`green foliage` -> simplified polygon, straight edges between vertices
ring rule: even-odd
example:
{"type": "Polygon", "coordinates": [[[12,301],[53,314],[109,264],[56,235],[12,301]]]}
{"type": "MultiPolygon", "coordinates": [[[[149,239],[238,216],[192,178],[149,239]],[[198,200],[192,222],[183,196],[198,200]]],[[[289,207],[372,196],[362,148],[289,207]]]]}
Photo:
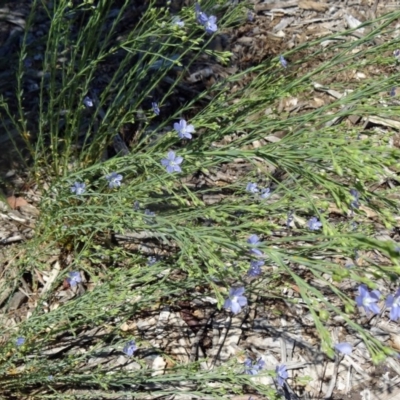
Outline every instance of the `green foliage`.
{"type": "MultiPolygon", "coordinates": [[[[296,114],[278,115],[277,104],[282,98],[296,96],[308,98],[312,83],[322,81],[330,74],[353,70],[379,61],[383,66],[391,61],[381,55],[395,47],[391,41],[372,49],[360,46],[389,28],[399,13],[374,21],[372,32],[362,39],[338,41],[338,37],[348,38],[349,32],[305,45],[288,53],[287,58],[299,52],[304,55],[285,73],[274,58],[215,83],[210,90],[195,94],[175,109],[168,105],[183,86],[182,76],[205,54],[223,63],[229,63],[229,53],[214,53],[206,47],[211,39],[196,23],[193,8],[181,10],[188,27],[181,29],[172,24],[168,9],[150,6],[125,35],[117,31],[128,9],[128,0],[110,17],[112,1],[56,2],[51,10],[44,2],[35,1],[21,48],[17,72],[18,106],[14,109],[2,100],[4,128],[13,136],[12,128],[23,135],[38,183],[48,183],[41,205],[41,216],[34,239],[26,244],[12,266],[18,273],[8,276],[8,286],[16,288],[22,273],[52,272],[46,261],[54,252],[69,255],[48,291],[37,300],[31,315],[16,328],[0,328],[9,339],[0,349],[1,394],[37,398],[71,398],[71,389],[83,394],[81,398],[101,398],[106,391],[118,394],[147,392],[155,397],[181,392],[178,383],[185,382],[184,393],[218,399],[249,387],[273,399],[276,391],[244,374],[238,357],[214,369],[203,368],[199,359],[183,365],[173,359],[165,374],[155,375],[143,358],[137,356],[135,369],[126,370],[103,364],[88,369],[88,363],[102,355],[116,357],[131,334],[122,329],[124,323],[175,304],[177,299],[194,300],[203,294],[216,299],[215,312],[220,310],[229,287],[243,282],[249,260],[247,238],[253,233],[261,236],[268,274],[246,285],[252,302],[283,298],[282,288],[296,284],[300,296],[286,301],[303,304],[310,311],[320,336],[320,348],[329,358],[334,356],[332,339],[326,324],[337,314],[364,340],[375,363],[393,352],[354,322],[355,297],[340,291],[336,285],[346,279],[374,287],[372,276],[398,278],[398,254],[393,243],[372,239],[375,227],[365,208],[353,211],[359,226],[355,231],[348,220],[338,221],[330,215],[329,206],[334,206],[345,215],[350,214],[350,189],[355,187],[368,202],[368,209],[379,224],[394,227],[397,210],[397,187],[380,192],[372,189],[385,179],[397,180],[399,151],[387,145],[389,134],[383,133],[359,140],[360,129],[332,123],[334,118],[375,113],[389,117],[397,114],[396,108],[381,109],[378,96],[400,78],[396,72],[391,77],[347,84],[352,93],[324,106],[296,114]],[[44,50],[37,116],[28,116],[24,96],[24,60],[33,54],[27,39],[38,9],[47,14],[50,30],[42,40],[44,50]],[[84,271],[92,289],[51,309],[68,271],[84,271]],[[116,236],[134,233],[168,249],[165,256],[152,266],[147,266],[147,254],[138,245],[133,250],[116,244],[116,236]],[[378,250],[393,262],[385,267],[367,259],[367,266],[347,269],[330,256],[350,257],[355,250],[378,250]],[[139,129],[127,156],[106,157],[104,151],[126,124],[134,124],[139,129]],[[232,170],[245,163],[251,166],[223,185],[193,185],[193,179],[200,175],[210,180],[224,170],[232,170]],[[183,115],[197,128],[193,139],[182,145],[171,125],[183,115]],[[182,174],[168,174],[160,162],[172,147],[183,159],[182,174]],[[274,189],[269,199],[261,200],[244,190],[249,181],[261,182],[274,189]],[[172,110],[170,115],[157,119],[149,106],[162,83],[165,89],[158,105],[172,110]],[[115,170],[124,177],[120,188],[110,190],[104,177],[115,170]],[[322,231],[308,231],[306,221],[316,215],[324,225],[322,231]],[[79,196],[69,192],[73,182],[85,182],[87,191],[79,196]],[[66,337],[69,345],[54,356],[48,351],[66,337]],[[264,138],[280,131],[286,134],[279,140],[265,143],[264,138]],[[328,295],[310,283],[310,276],[324,283],[328,295]],[[312,70],[302,69],[318,56],[324,60],[312,70]],[[88,110],[82,103],[86,95],[95,100],[95,106],[88,110]],[[291,230],[285,227],[288,212],[296,216],[291,230]],[[25,345],[15,349],[16,335],[26,337],[25,345]],[[154,222],[145,217],[145,208],[155,212],[154,222]],[[321,51],[321,41],[332,39],[336,41],[321,51]],[[286,228],[287,237],[273,234],[286,228]],[[217,202],[207,202],[209,196],[220,198],[217,202]],[[70,27],[81,26],[76,36],[70,27]],[[141,209],[132,207],[137,200],[141,209]],[[352,52],[361,47],[355,58],[352,52]]],[[[210,2],[209,7],[226,11],[219,29],[237,25],[244,19],[245,9],[226,8],[222,2],[210,2]]],[[[137,337],[138,348],[168,358],[168,353],[137,337]]],[[[268,366],[270,376],[275,366],[268,366]]]]}

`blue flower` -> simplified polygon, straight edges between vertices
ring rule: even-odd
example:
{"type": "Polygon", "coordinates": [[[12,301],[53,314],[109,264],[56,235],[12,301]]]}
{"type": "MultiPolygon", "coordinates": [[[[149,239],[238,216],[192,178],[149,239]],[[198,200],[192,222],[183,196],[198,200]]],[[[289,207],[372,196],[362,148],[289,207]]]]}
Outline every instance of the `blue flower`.
{"type": "Polygon", "coordinates": [[[287,68],[288,64],[287,60],[281,55],[280,54],[279,59],[281,64],[283,68],[287,68]]]}
{"type": "Polygon", "coordinates": [[[147,263],[148,266],[151,266],[157,263],[158,260],[157,259],[155,256],[150,256],[146,259],[148,260],[147,263]]]}
{"type": "Polygon", "coordinates": [[[75,182],[73,186],[70,188],[71,192],[76,194],[77,195],[81,195],[86,191],[86,187],[85,183],[83,183],[75,182]]]}
{"type": "Polygon", "coordinates": [[[216,17],[212,15],[209,17],[203,12],[202,12],[200,7],[198,3],[196,3],[195,6],[195,11],[197,20],[199,24],[203,25],[205,29],[207,34],[211,34],[216,32],[218,29],[217,24],[216,26],[217,19],[216,17]]]}
{"type": "Polygon", "coordinates": [[[160,110],[157,103],[156,102],[152,102],[152,107],[154,114],[158,116],[160,114],[160,110]]]}
{"type": "Polygon", "coordinates": [[[190,124],[188,125],[186,121],[184,119],[180,119],[179,123],[174,123],[174,128],[178,133],[178,137],[181,139],[191,139],[192,137],[191,133],[195,132],[194,126],[190,124]]]}
{"type": "Polygon", "coordinates": [[[400,50],[398,49],[397,49],[394,51],[393,52],[394,57],[398,60],[400,59],[400,50]]]}
{"type": "Polygon", "coordinates": [[[176,26],[181,27],[181,28],[185,26],[185,24],[178,16],[174,16],[176,17],[173,17],[172,22],[174,26],[176,26]]]}
{"type": "Polygon", "coordinates": [[[308,222],[308,228],[311,230],[318,230],[322,227],[322,223],[315,217],[312,217],[308,222]]]}
{"type": "Polygon", "coordinates": [[[68,276],[67,281],[71,287],[73,287],[77,285],[78,283],[82,282],[81,276],[79,271],[73,271],[68,274],[69,278],[68,276]]]}
{"type": "Polygon", "coordinates": [[[245,374],[252,375],[257,375],[265,366],[265,362],[261,359],[260,359],[254,363],[252,361],[250,358],[247,358],[244,363],[245,367],[245,371],[244,369],[245,374]]]}
{"type": "Polygon", "coordinates": [[[354,209],[355,208],[359,209],[358,208],[360,207],[359,200],[359,192],[355,189],[350,189],[350,193],[353,197],[353,199],[350,204],[350,207],[354,209]]]}
{"type": "Polygon", "coordinates": [[[264,264],[264,261],[258,260],[252,260],[250,264],[250,267],[247,273],[247,275],[251,277],[255,277],[259,276],[262,272],[261,268],[264,264]]]}
{"type": "Polygon", "coordinates": [[[115,188],[121,186],[121,182],[123,178],[123,176],[122,175],[115,172],[113,172],[105,177],[108,180],[109,184],[109,188],[115,188]]]}
{"type": "Polygon", "coordinates": [[[94,106],[94,104],[91,98],[87,96],[85,96],[83,100],[83,104],[88,108],[90,108],[94,106]]]}
{"type": "Polygon", "coordinates": [[[253,183],[249,182],[246,187],[246,191],[253,193],[257,193],[259,190],[256,183],[253,183]]]}
{"type": "Polygon", "coordinates": [[[216,32],[218,29],[216,22],[217,22],[217,18],[215,16],[211,15],[212,16],[208,17],[207,22],[204,23],[205,30],[207,34],[211,34],[216,32]]]}
{"type": "Polygon", "coordinates": [[[392,87],[392,89],[391,89],[389,94],[391,97],[395,97],[397,93],[397,89],[396,87],[392,87]]]}
{"type": "Polygon", "coordinates": [[[204,25],[208,20],[208,18],[206,14],[205,13],[201,11],[200,5],[197,2],[195,5],[195,10],[197,21],[202,25],[204,25]]]}
{"type": "Polygon", "coordinates": [[[278,383],[279,386],[282,387],[284,385],[285,381],[288,377],[288,374],[286,366],[283,364],[277,366],[275,371],[277,375],[278,383]]]}
{"type": "Polygon", "coordinates": [[[176,172],[182,172],[182,171],[179,165],[182,163],[183,159],[184,158],[180,156],[176,156],[174,151],[169,151],[167,157],[167,158],[161,160],[161,164],[165,167],[166,167],[166,171],[169,173],[176,172]]]}
{"type": "Polygon", "coordinates": [[[261,195],[259,196],[263,199],[268,199],[266,198],[270,197],[271,193],[270,188],[265,188],[261,190],[261,195]]]}
{"type": "Polygon", "coordinates": [[[378,302],[380,297],[380,293],[378,290],[374,290],[370,292],[369,292],[367,287],[364,285],[360,285],[358,291],[359,289],[359,296],[356,297],[356,302],[359,308],[360,307],[364,307],[365,310],[368,314],[368,312],[372,312],[373,314],[377,314],[381,311],[377,303],[378,302]]]}
{"type": "Polygon", "coordinates": [[[25,342],[25,338],[23,337],[18,337],[16,341],[16,346],[19,346],[17,347],[22,346],[25,342]]]}
{"type": "MultiPolygon", "coordinates": [[[[260,244],[260,240],[258,236],[254,234],[248,238],[247,243],[252,244],[250,245],[256,246],[260,244]]],[[[256,248],[251,248],[250,252],[258,256],[262,256],[263,254],[264,253],[260,250],[256,248]]]]}
{"type": "Polygon", "coordinates": [[[133,356],[134,352],[138,349],[137,348],[136,344],[134,340],[130,340],[132,341],[127,342],[124,347],[122,351],[129,357],[133,356]]]}
{"type": "Polygon", "coordinates": [[[386,301],[386,306],[391,309],[390,310],[390,319],[393,321],[397,321],[400,317],[400,289],[398,289],[394,296],[390,294],[387,298],[386,301]]]}
{"type": "Polygon", "coordinates": [[[343,343],[337,343],[334,347],[335,349],[341,353],[346,355],[350,355],[351,354],[353,349],[352,345],[346,342],[341,342],[343,343]]]}
{"type": "Polygon", "coordinates": [[[229,297],[225,300],[223,308],[224,307],[225,309],[229,309],[235,314],[240,313],[243,307],[247,305],[247,299],[243,294],[245,291],[244,287],[240,287],[238,288],[231,288],[229,292],[229,297]]]}

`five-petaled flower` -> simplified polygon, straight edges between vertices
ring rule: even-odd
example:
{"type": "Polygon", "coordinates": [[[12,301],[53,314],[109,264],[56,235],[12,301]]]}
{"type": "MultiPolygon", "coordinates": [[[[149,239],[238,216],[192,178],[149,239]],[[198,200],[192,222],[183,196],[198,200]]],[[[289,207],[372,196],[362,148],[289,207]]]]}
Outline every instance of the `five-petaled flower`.
{"type": "Polygon", "coordinates": [[[276,366],[276,370],[275,371],[277,375],[278,384],[281,388],[283,386],[285,381],[288,377],[288,374],[286,366],[284,364],[276,366]]]}
{"type": "Polygon", "coordinates": [[[123,178],[123,176],[122,175],[115,172],[113,172],[105,177],[108,180],[109,184],[109,188],[115,188],[121,186],[121,182],[123,178]]]}
{"type": "Polygon", "coordinates": [[[386,306],[391,309],[390,310],[390,319],[393,321],[397,321],[400,317],[400,289],[398,289],[395,294],[394,297],[392,294],[388,295],[388,296],[386,300],[386,306]]]}
{"type": "Polygon", "coordinates": [[[156,102],[152,102],[152,107],[154,114],[158,116],[160,114],[160,110],[158,104],[156,102]]]}
{"type": "Polygon", "coordinates": [[[244,287],[239,287],[237,288],[231,288],[229,292],[229,297],[225,300],[223,308],[224,307],[225,309],[229,309],[235,314],[240,313],[243,307],[247,305],[247,298],[243,295],[245,291],[244,287]]]}
{"type": "Polygon", "coordinates": [[[179,123],[174,123],[174,128],[178,133],[178,137],[181,139],[191,139],[192,137],[192,133],[196,132],[195,131],[194,126],[191,124],[188,125],[186,121],[184,119],[180,119],[179,123]]]}
{"type": "Polygon", "coordinates": [[[129,357],[133,356],[134,352],[138,349],[137,348],[136,344],[134,340],[130,340],[132,341],[128,341],[123,348],[123,350],[122,351],[129,357]]]}
{"type": "Polygon", "coordinates": [[[182,171],[179,165],[182,163],[183,159],[184,158],[180,156],[176,156],[174,150],[173,152],[172,150],[168,152],[167,158],[161,160],[161,164],[165,167],[166,167],[166,171],[169,173],[176,172],[182,172],[182,171]]]}
{"type": "Polygon", "coordinates": [[[318,230],[322,227],[322,223],[315,217],[311,217],[309,221],[308,222],[308,228],[311,230],[318,230]]]}
{"type": "Polygon", "coordinates": [[[68,273],[68,278],[66,279],[70,286],[73,287],[77,285],[78,283],[82,282],[82,279],[80,273],[81,272],[75,271],[68,273]]]}
{"type": "Polygon", "coordinates": [[[281,64],[283,68],[287,68],[288,64],[287,60],[281,55],[280,54],[279,59],[281,64]]]}
{"type": "Polygon", "coordinates": [[[252,260],[250,264],[250,267],[247,273],[247,275],[251,277],[255,277],[259,276],[262,272],[261,268],[264,264],[264,261],[260,260],[252,260]]]}
{"type": "Polygon", "coordinates": [[[85,183],[83,183],[75,182],[71,188],[70,187],[71,192],[76,194],[77,195],[81,195],[86,191],[86,187],[85,183]]]}
{"type": "Polygon", "coordinates": [[[83,104],[88,108],[94,107],[93,106],[94,104],[91,98],[87,96],[85,96],[83,100],[83,104]]]}
{"type": "Polygon", "coordinates": [[[261,359],[260,359],[253,363],[251,359],[249,358],[247,358],[244,363],[245,367],[245,371],[244,369],[245,374],[252,375],[257,375],[265,366],[265,362],[261,359]]]}
{"type": "Polygon", "coordinates": [[[23,345],[25,342],[25,338],[23,337],[18,337],[16,341],[16,344],[18,347],[23,345]]]}
{"type": "MultiPolygon", "coordinates": [[[[260,244],[260,240],[258,236],[254,234],[248,238],[247,243],[252,244],[250,245],[256,246],[260,244]]],[[[251,248],[250,252],[258,256],[262,256],[263,254],[264,253],[260,250],[256,248],[251,248]]]]}
{"type": "Polygon", "coordinates": [[[340,342],[342,343],[337,343],[334,347],[337,351],[341,353],[346,355],[350,355],[352,352],[353,348],[351,344],[346,342],[340,342]]]}
{"type": "Polygon", "coordinates": [[[378,302],[380,297],[380,293],[378,290],[374,290],[370,292],[369,292],[367,287],[364,285],[360,285],[358,291],[359,289],[359,296],[356,297],[356,302],[359,308],[360,307],[364,307],[365,310],[368,314],[368,312],[372,312],[373,314],[377,314],[381,311],[377,303],[378,302]]]}
{"type": "Polygon", "coordinates": [[[246,191],[253,193],[258,193],[259,190],[256,183],[249,182],[246,187],[246,191]]]}

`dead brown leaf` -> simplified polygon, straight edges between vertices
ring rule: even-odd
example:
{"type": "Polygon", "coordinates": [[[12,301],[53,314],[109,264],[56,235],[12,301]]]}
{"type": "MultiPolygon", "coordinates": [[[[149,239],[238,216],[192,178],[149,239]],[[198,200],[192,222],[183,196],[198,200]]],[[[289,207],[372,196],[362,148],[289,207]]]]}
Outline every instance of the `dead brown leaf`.
{"type": "Polygon", "coordinates": [[[11,208],[15,210],[16,209],[22,206],[24,206],[28,205],[28,202],[22,197],[9,196],[8,198],[7,196],[7,202],[11,208]]]}

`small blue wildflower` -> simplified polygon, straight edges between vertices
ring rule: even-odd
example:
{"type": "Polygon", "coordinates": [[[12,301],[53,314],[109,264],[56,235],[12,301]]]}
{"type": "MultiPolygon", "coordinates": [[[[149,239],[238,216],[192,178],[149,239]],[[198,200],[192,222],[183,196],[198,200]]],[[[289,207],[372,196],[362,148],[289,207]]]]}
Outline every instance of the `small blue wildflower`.
{"type": "Polygon", "coordinates": [[[196,2],[195,7],[196,18],[199,24],[204,25],[208,20],[208,19],[207,15],[203,12],[202,12],[199,4],[197,3],[196,2]]]}
{"type": "Polygon", "coordinates": [[[249,10],[247,14],[247,19],[249,22],[253,22],[254,20],[254,14],[249,10]]]}
{"type": "Polygon", "coordinates": [[[386,306],[391,309],[390,310],[390,319],[393,321],[397,321],[400,317],[400,289],[398,289],[394,296],[390,294],[387,298],[386,301],[386,306]]]}
{"type": "Polygon", "coordinates": [[[121,182],[123,178],[123,176],[122,175],[115,172],[113,172],[105,177],[108,180],[109,184],[109,188],[115,188],[121,186],[121,182]]]}
{"type": "Polygon", "coordinates": [[[288,374],[286,366],[284,364],[276,366],[275,373],[276,371],[278,381],[278,385],[281,387],[284,385],[285,381],[288,377],[288,374]]]}
{"type": "Polygon", "coordinates": [[[311,230],[318,230],[322,227],[322,223],[315,217],[312,217],[308,222],[308,228],[311,230]]]}
{"type": "Polygon", "coordinates": [[[353,349],[352,345],[346,342],[341,342],[343,343],[337,343],[334,347],[337,351],[341,353],[346,355],[350,355],[351,354],[353,349]]]}
{"type": "Polygon", "coordinates": [[[73,271],[68,274],[69,277],[66,279],[70,286],[73,287],[77,285],[78,283],[82,282],[82,278],[81,277],[80,272],[76,271],[73,271]]]}
{"type": "Polygon", "coordinates": [[[389,94],[391,97],[395,97],[397,93],[397,89],[396,87],[392,87],[389,93],[389,94]]]}
{"type": "Polygon", "coordinates": [[[250,358],[247,358],[244,363],[245,367],[245,371],[244,369],[245,374],[252,375],[257,375],[265,366],[265,362],[261,359],[260,359],[254,363],[252,361],[250,358]]]}
{"type": "Polygon", "coordinates": [[[152,102],[152,107],[154,114],[158,116],[160,114],[160,110],[157,103],[156,102],[152,102]]]}
{"type": "Polygon", "coordinates": [[[380,297],[380,293],[378,290],[374,290],[370,292],[369,292],[367,287],[364,285],[360,285],[358,291],[359,289],[359,296],[356,297],[356,302],[359,308],[360,307],[364,307],[364,309],[368,314],[368,312],[372,312],[373,314],[377,314],[381,311],[377,303],[378,302],[380,297]]]}
{"type": "Polygon", "coordinates": [[[397,50],[393,51],[393,54],[397,61],[398,60],[400,59],[400,51],[399,49],[395,49],[397,50]]]}
{"type": "Polygon", "coordinates": [[[217,18],[215,16],[211,15],[212,16],[208,17],[207,22],[204,23],[205,30],[207,34],[211,34],[215,33],[218,29],[216,22],[217,22],[217,18]]]}
{"type": "Polygon", "coordinates": [[[134,352],[138,349],[137,348],[136,344],[134,340],[130,340],[132,341],[127,342],[124,347],[122,351],[129,357],[133,356],[134,352]]]}
{"type": "Polygon", "coordinates": [[[185,24],[178,16],[174,16],[176,17],[173,17],[172,22],[174,26],[177,26],[181,28],[185,26],[185,24]]]}
{"type": "MultiPolygon", "coordinates": [[[[254,234],[248,238],[247,243],[252,244],[250,245],[256,246],[260,244],[260,240],[258,236],[254,234]]],[[[264,253],[260,250],[256,248],[251,248],[250,252],[258,256],[262,256],[263,254],[264,253]]]]}
{"type": "Polygon", "coordinates": [[[94,104],[91,98],[87,96],[85,96],[83,100],[83,104],[88,108],[90,108],[94,106],[94,104]]]}
{"type": "Polygon", "coordinates": [[[287,60],[281,55],[279,56],[279,60],[283,68],[287,68],[288,64],[287,60]]]}
{"type": "Polygon", "coordinates": [[[158,260],[157,259],[155,256],[150,256],[146,259],[148,260],[147,263],[148,266],[151,266],[157,263],[158,260]]]}
{"type": "Polygon", "coordinates": [[[250,264],[250,267],[247,273],[247,275],[251,277],[255,277],[259,276],[262,272],[261,268],[264,264],[264,261],[258,260],[252,260],[250,264]]]}
{"type": "Polygon", "coordinates": [[[246,191],[253,193],[257,193],[259,190],[256,183],[253,183],[249,182],[246,187],[246,191]]]}
{"type": "Polygon", "coordinates": [[[260,198],[261,197],[263,199],[267,199],[269,196],[270,198],[271,192],[270,188],[265,188],[261,190],[260,198]]]}
{"type": "Polygon", "coordinates": [[[353,197],[353,199],[350,204],[350,207],[354,209],[355,208],[359,209],[358,208],[360,207],[359,200],[359,192],[355,189],[350,189],[350,193],[353,197]]]}
{"type": "Polygon", "coordinates": [[[223,308],[224,307],[225,309],[229,309],[235,314],[240,313],[243,307],[247,305],[247,299],[243,294],[245,291],[244,287],[240,287],[238,288],[231,288],[229,292],[229,297],[225,300],[223,308]]]}
{"type": "Polygon", "coordinates": [[[180,119],[179,123],[174,123],[174,128],[178,133],[178,137],[181,139],[190,139],[192,138],[192,134],[190,134],[195,132],[194,126],[191,124],[188,125],[186,121],[184,119],[180,119]]]}
{"type": "Polygon", "coordinates": [[[25,338],[23,337],[18,337],[16,341],[16,346],[19,346],[17,347],[22,346],[25,342],[25,338]]]}
{"type": "Polygon", "coordinates": [[[77,195],[81,195],[86,191],[86,187],[85,183],[83,183],[75,182],[71,188],[70,187],[71,192],[76,194],[77,195]]]}
{"type": "Polygon", "coordinates": [[[176,172],[182,172],[182,171],[179,165],[182,163],[183,159],[184,158],[180,156],[176,156],[174,151],[169,151],[167,157],[167,158],[161,160],[161,164],[165,167],[166,167],[166,171],[169,173],[176,172]]]}

